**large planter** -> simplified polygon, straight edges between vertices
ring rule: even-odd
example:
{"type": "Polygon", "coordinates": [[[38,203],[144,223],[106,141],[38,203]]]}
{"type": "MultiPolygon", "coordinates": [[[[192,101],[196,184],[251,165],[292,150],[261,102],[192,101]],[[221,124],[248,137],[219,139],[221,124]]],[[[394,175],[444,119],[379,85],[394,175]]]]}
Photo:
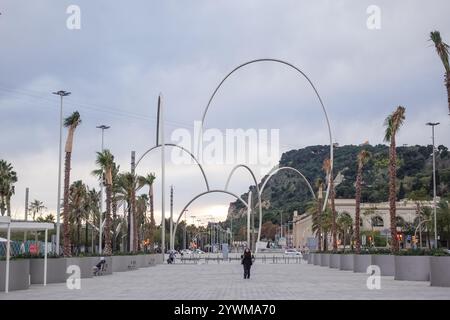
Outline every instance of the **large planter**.
{"type": "MultiPolygon", "coordinates": [[[[67,258],[47,258],[47,283],[60,283],[65,282],[68,276],[66,272],[67,264],[67,258]]],[[[31,284],[44,284],[44,258],[34,258],[30,260],[30,280],[31,284]]]]}
{"type": "MultiPolygon", "coordinates": [[[[83,278],[91,278],[93,275],[93,269],[96,263],[95,258],[91,257],[75,257],[71,258],[67,258],[67,268],[72,265],[78,266],[80,269],[80,277],[83,278]]],[[[67,275],[70,276],[70,274],[67,275]]]]}
{"type": "Polygon", "coordinates": [[[315,255],[314,253],[310,253],[309,255],[308,253],[308,264],[313,264],[314,255],[315,255]]]}
{"type": "Polygon", "coordinates": [[[326,267],[330,266],[329,265],[330,259],[330,254],[328,254],[324,253],[320,255],[321,257],[321,261],[320,265],[326,267]]]}
{"type": "Polygon", "coordinates": [[[319,265],[320,267],[321,261],[321,256],[322,254],[317,253],[315,254],[314,255],[313,260],[313,264],[315,265],[319,265]]]}
{"type": "Polygon", "coordinates": [[[342,270],[346,270],[353,271],[354,258],[354,254],[340,254],[340,262],[339,269],[342,270]]]}
{"type": "Polygon", "coordinates": [[[353,271],[356,273],[365,273],[367,272],[367,268],[372,264],[372,256],[368,254],[355,254],[354,256],[353,271]]]}
{"type": "Polygon", "coordinates": [[[397,280],[422,281],[430,281],[430,256],[395,256],[395,272],[394,279],[397,280]]]}
{"type": "Polygon", "coordinates": [[[450,287],[450,257],[446,256],[437,256],[435,257],[430,257],[430,282],[431,286],[450,287]]]}
{"type": "Polygon", "coordinates": [[[153,266],[158,264],[162,264],[163,262],[163,258],[162,254],[147,254],[149,255],[145,255],[144,258],[145,264],[148,266],[153,266]]]}
{"type": "Polygon", "coordinates": [[[112,271],[115,272],[121,272],[126,271],[135,270],[138,268],[137,259],[138,261],[137,255],[124,255],[122,256],[112,256],[112,271]]]}
{"type": "Polygon", "coordinates": [[[331,268],[339,269],[340,265],[340,254],[330,254],[329,265],[330,269],[331,268]]]}
{"type": "MultiPolygon", "coordinates": [[[[10,260],[9,275],[9,291],[18,290],[28,289],[29,286],[30,262],[28,259],[20,259],[18,260],[10,260]]],[[[6,261],[0,261],[0,292],[5,292],[5,283],[6,261]]]]}
{"type": "Polygon", "coordinates": [[[372,255],[372,265],[377,265],[380,269],[381,276],[394,276],[395,274],[395,256],[393,255],[372,255]]]}

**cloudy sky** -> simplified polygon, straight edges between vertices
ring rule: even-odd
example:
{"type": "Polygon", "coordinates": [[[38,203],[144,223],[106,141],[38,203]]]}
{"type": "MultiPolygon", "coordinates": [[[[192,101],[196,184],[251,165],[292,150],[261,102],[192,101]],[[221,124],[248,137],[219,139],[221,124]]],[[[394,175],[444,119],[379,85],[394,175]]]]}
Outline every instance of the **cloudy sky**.
{"type": "MultiPolygon", "coordinates": [[[[382,143],[384,118],[399,105],[407,107],[406,122],[398,137],[398,144],[430,144],[430,128],[423,125],[429,121],[440,121],[435,142],[449,146],[450,130],[446,94],[443,83],[443,67],[428,39],[430,31],[438,29],[446,41],[450,43],[450,4],[447,0],[426,2],[418,0],[390,1],[338,1],[261,0],[231,1],[113,1],[46,1],[2,0],[0,4],[0,131],[0,157],[12,163],[19,177],[12,203],[13,217],[23,217],[25,188],[30,187],[30,198],[43,201],[51,213],[56,208],[59,128],[59,98],[50,93],[57,90],[71,91],[72,95],[65,100],[64,116],[78,109],[83,121],[76,133],[72,161],[72,180],[81,179],[92,187],[99,187],[90,173],[95,167],[95,152],[100,149],[101,135],[97,125],[104,124],[112,126],[105,134],[105,146],[111,150],[123,170],[129,170],[131,149],[139,156],[155,143],[156,105],[158,94],[163,93],[166,119],[165,132],[169,140],[174,129],[185,128],[192,131],[195,120],[199,120],[213,90],[223,77],[237,65],[256,58],[275,58],[285,60],[301,68],[312,80],[322,96],[330,117],[334,141],[340,144],[358,144],[367,140],[372,144],[382,143]],[[67,29],[67,7],[77,4],[81,10],[81,29],[67,29]],[[381,30],[372,30],[367,27],[367,7],[377,5],[381,11],[381,30]]],[[[280,129],[280,152],[313,144],[328,144],[325,120],[318,103],[306,81],[287,67],[271,63],[260,63],[242,69],[227,80],[213,102],[206,118],[205,128],[280,129]]],[[[175,186],[175,216],[188,200],[205,189],[198,169],[192,165],[176,165],[168,163],[166,184],[175,186]]],[[[196,202],[189,210],[190,216],[213,216],[223,220],[232,197],[226,195],[209,195],[196,202]]],[[[232,166],[206,165],[205,169],[212,188],[223,188],[232,166]]],[[[139,165],[136,173],[160,172],[160,155],[156,151],[139,165]]],[[[245,193],[252,180],[243,172],[233,178],[229,189],[237,194],[245,193]]],[[[159,179],[156,188],[156,208],[161,206],[159,179]]],[[[254,166],[258,179],[264,173],[254,166]]]]}

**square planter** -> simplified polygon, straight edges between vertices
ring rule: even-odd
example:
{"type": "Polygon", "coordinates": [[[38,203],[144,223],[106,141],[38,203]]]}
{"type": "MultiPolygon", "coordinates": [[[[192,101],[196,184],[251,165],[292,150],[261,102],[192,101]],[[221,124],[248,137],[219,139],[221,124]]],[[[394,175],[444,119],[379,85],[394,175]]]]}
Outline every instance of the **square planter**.
{"type": "Polygon", "coordinates": [[[354,258],[354,254],[340,254],[340,262],[339,269],[342,270],[346,270],[353,271],[354,258]]]}
{"type": "Polygon", "coordinates": [[[340,265],[340,254],[330,254],[329,267],[332,268],[339,269],[340,265]]]}
{"type": "Polygon", "coordinates": [[[430,256],[395,256],[395,272],[394,279],[397,280],[422,281],[430,281],[430,256]]]}
{"type": "MultiPolygon", "coordinates": [[[[30,261],[27,259],[20,259],[18,260],[10,260],[9,275],[9,291],[18,290],[29,289],[30,261]]],[[[6,265],[6,261],[0,261],[0,292],[5,292],[5,279],[6,265]]]]}
{"type": "Polygon", "coordinates": [[[372,264],[372,256],[368,254],[355,254],[354,256],[353,271],[356,273],[365,273],[367,272],[367,268],[372,264]]]}
{"type": "Polygon", "coordinates": [[[319,253],[315,253],[313,259],[313,264],[315,265],[319,265],[320,267],[321,261],[321,255],[323,255],[319,253]]]}
{"type": "Polygon", "coordinates": [[[321,257],[321,261],[320,266],[327,267],[329,266],[330,256],[330,254],[324,253],[320,255],[321,257]]]}
{"type": "MultiPolygon", "coordinates": [[[[68,276],[66,272],[67,264],[67,258],[47,258],[47,283],[60,283],[65,282],[68,276]]],[[[30,278],[31,284],[44,284],[44,258],[34,258],[30,260],[30,278]]]]}
{"type": "Polygon", "coordinates": [[[450,257],[446,256],[430,257],[430,282],[431,286],[450,287],[450,257]]]}
{"type": "Polygon", "coordinates": [[[146,266],[154,266],[158,264],[162,264],[163,262],[163,258],[161,254],[147,254],[149,255],[144,255],[144,259],[146,266]]]}
{"type": "Polygon", "coordinates": [[[393,255],[372,255],[372,265],[376,265],[380,268],[381,276],[394,276],[395,274],[395,256],[393,255]]]}
{"type": "Polygon", "coordinates": [[[135,255],[125,255],[123,256],[112,256],[112,271],[115,272],[121,272],[126,271],[135,270],[138,268],[137,263],[137,256],[135,255]]]}
{"type": "Polygon", "coordinates": [[[313,253],[309,253],[308,256],[308,264],[313,264],[314,255],[316,254],[313,253]]]}
{"type": "MultiPolygon", "coordinates": [[[[93,277],[93,267],[97,264],[93,261],[95,261],[93,257],[72,257],[70,258],[66,258],[67,260],[67,268],[72,265],[77,265],[80,269],[80,274],[81,278],[89,278],[93,277]]],[[[70,276],[70,274],[67,275],[70,276]]]]}

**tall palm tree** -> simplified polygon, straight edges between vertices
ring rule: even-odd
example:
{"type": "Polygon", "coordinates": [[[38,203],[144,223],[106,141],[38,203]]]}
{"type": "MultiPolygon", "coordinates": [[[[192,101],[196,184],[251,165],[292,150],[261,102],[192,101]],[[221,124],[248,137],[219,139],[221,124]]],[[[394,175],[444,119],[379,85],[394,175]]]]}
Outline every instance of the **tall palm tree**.
{"type": "Polygon", "coordinates": [[[136,204],[136,216],[137,226],[139,226],[138,231],[138,250],[141,250],[141,244],[144,239],[144,235],[147,228],[146,214],[148,198],[146,194],[142,194],[137,197],[136,204]]]}
{"type": "MultiPolygon", "coordinates": [[[[106,212],[104,232],[105,240],[104,255],[112,255],[111,230],[111,220],[112,186],[113,183],[112,178],[112,173],[114,166],[114,157],[108,149],[101,152],[97,152],[97,156],[96,163],[102,171],[105,178],[104,180],[106,187],[106,212]]],[[[97,171],[93,171],[93,174],[97,175],[97,171]]]]}
{"type": "Polygon", "coordinates": [[[332,225],[331,229],[332,239],[332,247],[334,252],[337,251],[337,236],[336,219],[335,198],[334,177],[330,159],[325,159],[323,165],[323,169],[328,177],[329,177],[330,186],[330,192],[331,214],[331,219],[332,225]]]}
{"type": "Polygon", "coordinates": [[[16,172],[13,169],[12,165],[4,160],[0,160],[0,211],[2,216],[5,216],[5,211],[9,217],[11,214],[11,198],[15,191],[14,185],[18,180],[16,172]]]}
{"type": "Polygon", "coordinates": [[[342,232],[342,241],[345,252],[346,246],[346,239],[349,238],[351,239],[352,230],[353,220],[348,212],[345,211],[338,214],[337,225],[338,229],[342,232]],[[349,235],[350,237],[347,236],[349,235]]]}
{"type": "MultiPolygon", "coordinates": [[[[70,181],[71,159],[72,150],[73,144],[74,132],[77,127],[81,122],[80,114],[75,110],[69,117],[65,118],[64,122],[64,126],[68,129],[68,134],[65,147],[65,168],[64,187],[63,214],[69,217],[69,191],[70,181]]],[[[71,256],[71,252],[70,231],[69,219],[65,217],[63,223],[64,242],[64,246],[63,250],[64,256],[71,256]]]]}
{"type": "Polygon", "coordinates": [[[430,33],[430,40],[434,43],[437,53],[439,56],[444,66],[445,72],[445,77],[444,79],[448,97],[448,103],[449,115],[450,113],[450,74],[449,51],[449,45],[443,42],[439,31],[434,31],[430,33]]]}
{"type": "Polygon", "coordinates": [[[87,212],[85,218],[85,248],[87,249],[89,246],[88,237],[89,239],[88,233],[89,229],[88,226],[91,219],[92,219],[92,225],[96,225],[95,221],[95,217],[99,216],[100,208],[100,191],[96,191],[94,187],[93,189],[88,189],[87,200],[87,212]]]}
{"type": "Polygon", "coordinates": [[[153,239],[153,236],[156,229],[156,225],[154,215],[154,196],[153,185],[156,178],[155,174],[154,173],[150,173],[145,176],[139,178],[141,179],[140,183],[144,186],[148,185],[149,189],[148,198],[149,198],[150,216],[149,238],[149,239],[153,239]]]}
{"type": "Polygon", "coordinates": [[[75,224],[76,229],[77,233],[76,241],[77,247],[77,252],[80,253],[81,239],[81,232],[82,222],[86,217],[88,213],[88,201],[87,197],[88,193],[86,185],[80,180],[79,180],[72,183],[69,190],[69,208],[70,216],[69,220],[71,224],[75,224]]]}
{"type": "Polygon", "coordinates": [[[405,119],[405,108],[402,106],[398,106],[396,110],[386,118],[384,125],[386,127],[384,139],[385,142],[390,142],[389,157],[389,193],[390,215],[391,241],[391,252],[398,252],[399,246],[397,239],[396,222],[396,177],[397,167],[396,144],[396,136],[405,119]]]}
{"type": "Polygon", "coordinates": [[[119,181],[120,191],[118,196],[118,200],[126,201],[127,205],[128,217],[128,239],[129,251],[133,252],[137,250],[138,237],[137,233],[136,210],[136,192],[143,187],[142,183],[142,179],[133,174],[129,172],[119,174],[119,181]],[[130,238],[131,230],[131,225],[133,225],[133,239],[130,238]]]}
{"type": "Polygon", "coordinates": [[[358,155],[357,158],[358,165],[357,170],[356,184],[355,189],[356,189],[355,200],[355,230],[356,252],[360,253],[361,248],[360,231],[360,213],[361,191],[362,180],[363,168],[368,161],[371,155],[369,151],[365,150],[361,150],[358,155]]]}
{"type": "Polygon", "coordinates": [[[35,221],[36,221],[36,215],[37,215],[42,211],[46,209],[43,202],[40,201],[36,199],[30,203],[30,210],[32,213],[32,220],[35,221]]]}

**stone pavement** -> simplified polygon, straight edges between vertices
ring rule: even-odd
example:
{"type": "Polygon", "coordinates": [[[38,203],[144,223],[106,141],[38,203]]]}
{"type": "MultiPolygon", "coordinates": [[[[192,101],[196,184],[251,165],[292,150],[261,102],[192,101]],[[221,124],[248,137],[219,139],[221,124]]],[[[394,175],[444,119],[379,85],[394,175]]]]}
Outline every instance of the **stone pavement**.
{"type": "Polygon", "coordinates": [[[285,300],[298,299],[404,299],[408,300],[421,299],[450,299],[450,288],[430,287],[428,282],[395,281],[392,277],[382,277],[380,290],[370,290],[365,286],[368,275],[304,264],[264,264],[257,261],[252,268],[251,279],[247,280],[242,279],[242,265],[235,263],[184,264],[162,265],[88,279],[81,279],[81,290],[69,290],[65,283],[59,284],[50,284],[45,287],[38,285],[32,285],[29,290],[13,291],[7,294],[0,292],[0,300],[5,299],[123,299],[202,300],[215,299],[219,300],[234,299],[251,299],[260,300],[281,299],[285,300]]]}

